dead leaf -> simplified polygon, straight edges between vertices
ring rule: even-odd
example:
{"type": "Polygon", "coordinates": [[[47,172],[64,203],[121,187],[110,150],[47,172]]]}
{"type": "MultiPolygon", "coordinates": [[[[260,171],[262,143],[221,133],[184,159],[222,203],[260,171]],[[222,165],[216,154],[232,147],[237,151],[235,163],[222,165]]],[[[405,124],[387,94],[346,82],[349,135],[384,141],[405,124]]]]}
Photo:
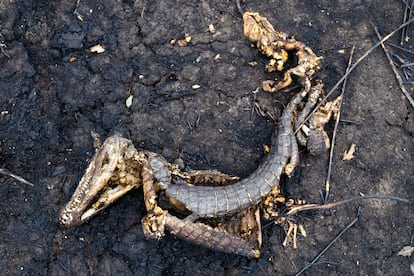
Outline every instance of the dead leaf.
{"type": "Polygon", "coordinates": [[[351,160],[354,158],[354,154],[356,150],[356,145],[352,143],[349,149],[343,154],[342,161],[346,161],[351,160]]]}
{"type": "Polygon", "coordinates": [[[414,251],[414,247],[412,246],[404,246],[398,253],[399,256],[404,256],[408,257],[411,256],[414,251]]]}
{"type": "Polygon", "coordinates": [[[94,53],[98,53],[99,54],[105,52],[105,50],[100,44],[96,44],[98,45],[95,45],[89,48],[90,51],[94,53]]]}
{"type": "Polygon", "coordinates": [[[251,67],[256,67],[257,66],[257,62],[256,61],[252,61],[248,63],[251,67]]]}
{"type": "Polygon", "coordinates": [[[132,107],[133,99],[133,95],[130,95],[126,100],[125,104],[128,109],[131,105],[132,107]]]}
{"type": "Polygon", "coordinates": [[[178,40],[177,43],[180,47],[184,47],[185,46],[189,43],[191,42],[192,38],[190,34],[185,34],[185,35],[184,39],[178,40]]]}
{"type": "Polygon", "coordinates": [[[216,31],[216,30],[213,24],[210,24],[208,27],[209,31],[214,34],[216,31]]]}
{"type": "Polygon", "coordinates": [[[307,237],[307,233],[303,225],[301,224],[299,224],[299,231],[303,237],[307,237]]]}
{"type": "Polygon", "coordinates": [[[185,40],[188,44],[190,42],[192,38],[189,34],[185,34],[185,40]]]}

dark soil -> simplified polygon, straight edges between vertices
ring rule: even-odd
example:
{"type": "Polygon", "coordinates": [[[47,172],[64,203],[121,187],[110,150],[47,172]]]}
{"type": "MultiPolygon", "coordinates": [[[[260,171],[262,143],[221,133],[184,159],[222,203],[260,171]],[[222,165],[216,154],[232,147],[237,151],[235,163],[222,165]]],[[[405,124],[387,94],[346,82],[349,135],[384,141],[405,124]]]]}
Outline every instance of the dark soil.
{"type": "MultiPolygon", "coordinates": [[[[263,145],[268,144],[273,130],[272,120],[252,112],[256,101],[262,109],[278,116],[291,94],[268,95],[259,89],[263,80],[276,77],[265,72],[266,58],[258,54],[243,36],[241,18],[233,1],[109,1],[81,0],[77,11],[83,18],[82,22],[74,13],[77,1],[21,1],[0,1],[0,111],[0,138],[3,143],[2,166],[32,182],[34,186],[25,185],[7,176],[0,176],[0,274],[7,275],[137,275],[294,274],[315,257],[356,215],[358,207],[362,207],[360,219],[326,252],[321,260],[307,271],[308,275],[409,275],[414,256],[404,258],[396,253],[404,246],[413,245],[414,227],[413,205],[381,200],[357,202],[328,211],[305,212],[299,215],[307,232],[307,238],[300,237],[298,250],[280,245],[285,233],[283,227],[275,225],[265,229],[262,257],[257,260],[211,251],[168,235],[159,241],[145,239],[139,222],[145,213],[141,190],[134,191],[91,221],[77,228],[67,229],[57,223],[60,210],[70,198],[94,151],[90,132],[95,131],[105,138],[117,131],[132,139],[136,146],[163,154],[170,161],[180,157],[193,169],[214,169],[244,177],[253,172],[264,155],[263,145]],[[186,33],[191,35],[192,41],[185,47],[170,44],[171,39],[182,39],[186,33]],[[100,54],[90,52],[89,48],[98,43],[107,50],[100,54]],[[133,105],[127,109],[124,101],[133,94],[133,105]],[[207,29],[212,23],[217,31],[213,34],[207,29]],[[256,68],[249,65],[250,61],[257,61],[256,68]]],[[[414,114],[400,90],[382,49],[378,48],[349,76],[334,155],[330,203],[361,194],[387,194],[414,199],[414,114]],[[342,155],[353,142],[358,147],[351,161],[341,161],[342,155]]],[[[243,9],[262,13],[279,30],[293,34],[324,58],[324,66],[316,78],[323,79],[328,91],[346,70],[350,47],[356,45],[356,59],[378,41],[371,23],[384,35],[402,24],[405,5],[400,1],[270,1],[243,1],[243,9]]],[[[321,203],[320,191],[325,183],[328,154],[314,158],[303,150],[297,176],[288,186],[289,194],[313,203],[321,203]]],[[[414,46],[411,39],[404,47],[414,46]]],[[[399,44],[399,36],[391,41],[399,44]]]]}

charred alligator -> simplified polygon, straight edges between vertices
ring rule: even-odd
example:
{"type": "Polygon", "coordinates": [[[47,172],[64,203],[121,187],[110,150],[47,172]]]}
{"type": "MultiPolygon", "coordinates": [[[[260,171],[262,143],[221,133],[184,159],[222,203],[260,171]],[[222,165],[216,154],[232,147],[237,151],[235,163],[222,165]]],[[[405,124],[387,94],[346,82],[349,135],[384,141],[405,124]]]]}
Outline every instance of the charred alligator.
{"type": "Polygon", "coordinates": [[[60,213],[60,222],[68,227],[83,223],[131,190],[142,186],[147,214],[142,220],[144,234],[151,238],[161,238],[166,230],[186,240],[213,249],[256,258],[260,256],[261,237],[260,210],[266,210],[268,217],[272,215],[272,208],[280,189],[280,177],[284,172],[288,174],[293,170],[298,161],[298,151],[294,128],[298,106],[307,94],[316,95],[322,92],[322,83],[311,86],[311,77],[320,67],[321,58],[316,56],[313,51],[302,43],[283,33],[275,31],[267,19],[256,13],[246,12],[244,16],[244,34],[259,50],[264,55],[270,58],[267,68],[268,72],[285,70],[284,78],[281,82],[267,81],[263,82],[263,90],[274,93],[292,84],[292,74],[303,88],[291,100],[282,113],[277,133],[273,134],[271,151],[256,171],[247,178],[237,182],[237,178],[215,171],[203,171],[181,172],[176,165],[168,163],[161,155],[135,148],[131,141],[116,134],[108,138],[97,150],[70,201],[60,213]],[[181,218],[158,204],[162,193],[167,195],[171,208],[187,211],[187,216],[181,218]],[[287,60],[296,54],[297,65],[292,68],[284,68],[287,60]],[[234,183],[229,185],[212,187],[196,185],[205,182],[217,182],[223,184],[234,183]],[[202,218],[208,218],[219,221],[213,222],[202,218]]]}

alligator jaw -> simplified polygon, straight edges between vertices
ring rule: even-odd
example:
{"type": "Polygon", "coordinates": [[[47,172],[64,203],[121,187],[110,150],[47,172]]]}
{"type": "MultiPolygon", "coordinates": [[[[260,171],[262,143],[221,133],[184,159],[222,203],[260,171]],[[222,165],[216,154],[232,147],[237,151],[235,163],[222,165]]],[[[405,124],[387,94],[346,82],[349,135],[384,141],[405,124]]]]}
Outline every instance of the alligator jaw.
{"type": "Polygon", "coordinates": [[[133,146],[131,141],[118,135],[114,135],[106,139],[102,146],[95,153],[87,169],[71,199],[62,211],[60,215],[60,223],[68,227],[78,225],[83,223],[107,207],[132,189],[140,186],[142,182],[140,178],[139,166],[130,167],[126,165],[126,162],[133,157],[136,150],[133,146]]]}

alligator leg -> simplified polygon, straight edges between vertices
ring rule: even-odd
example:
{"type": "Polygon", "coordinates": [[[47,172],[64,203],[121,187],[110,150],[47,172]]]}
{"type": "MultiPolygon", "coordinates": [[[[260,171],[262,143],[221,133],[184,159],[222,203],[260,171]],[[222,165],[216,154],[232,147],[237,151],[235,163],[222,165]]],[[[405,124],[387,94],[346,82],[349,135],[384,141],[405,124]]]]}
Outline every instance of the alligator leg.
{"type": "MultiPolygon", "coordinates": [[[[309,93],[309,96],[304,108],[302,110],[299,114],[295,123],[295,129],[296,131],[299,127],[304,121],[308,115],[312,110],[312,108],[316,105],[319,100],[320,97],[323,92],[322,88],[323,86],[321,82],[319,80],[311,89],[309,93]]],[[[296,136],[296,137],[298,141],[302,146],[306,146],[307,140],[307,134],[306,136],[303,129],[297,131],[296,136]]]]}
{"type": "Polygon", "coordinates": [[[185,219],[180,219],[167,213],[165,215],[165,228],[170,231],[170,233],[190,242],[206,247],[213,250],[245,256],[251,258],[260,258],[260,251],[256,248],[248,244],[245,239],[231,234],[225,230],[220,228],[215,228],[203,223],[195,223],[185,219]]]}
{"type": "Polygon", "coordinates": [[[306,118],[317,103],[323,93],[323,85],[321,81],[317,81],[315,85],[311,88],[309,96],[305,106],[298,116],[298,117],[295,123],[296,135],[298,141],[302,146],[306,146],[309,152],[313,155],[317,155],[323,153],[330,148],[330,141],[328,136],[324,129],[324,127],[333,115],[335,116],[339,110],[339,105],[340,97],[332,101],[326,103],[317,110],[310,118],[307,124],[303,124],[306,118]]]}
{"type": "MultiPolygon", "coordinates": [[[[236,254],[252,258],[258,258],[260,254],[259,248],[262,242],[259,210],[255,206],[251,209],[240,212],[233,217],[223,221],[214,227],[202,222],[196,222],[197,216],[191,215],[184,219],[180,219],[172,215],[158,206],[157,201],[158,187],[154,183],[153,170],[148,164],[144,162],[142,172],[144,199],[148,213],[142,220],[143,231],[146,237],[160,239],[165,233],[166,229],[172,234],[186,241],[218,251],[236,254]]],[[[216,181],[226,183],[230,180],[237,179],[237,177],[231,177],[216,171],[193,171],[187,175],[185,174],[179,174],[183,177],[194,177],[193,181],[205,182],[207,180],[216,179],[216,181]]]]}

